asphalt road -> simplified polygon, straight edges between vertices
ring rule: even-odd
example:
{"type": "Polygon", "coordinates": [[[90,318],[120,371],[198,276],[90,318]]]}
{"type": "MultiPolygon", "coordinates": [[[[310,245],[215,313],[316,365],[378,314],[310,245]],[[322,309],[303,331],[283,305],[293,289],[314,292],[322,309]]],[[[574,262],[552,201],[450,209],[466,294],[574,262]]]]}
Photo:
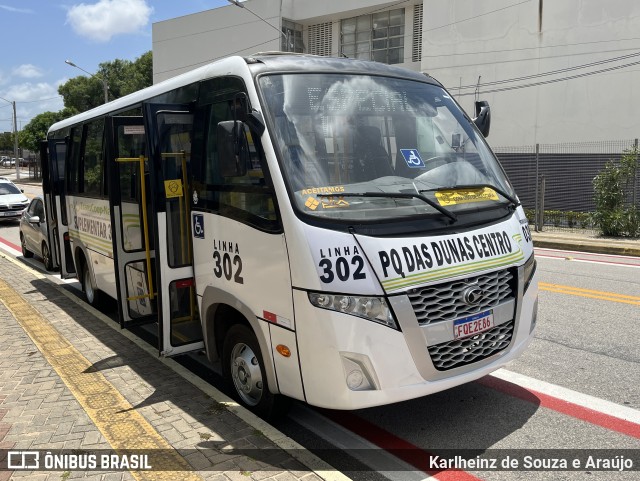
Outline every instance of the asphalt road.
{"type": "MultiPolygon", "coordinates": [[[[639,471],[604,472],[591,468],[559,472],[549,465],[542,465],[540,470],[508,471],[465,469],[458,471],[435,469],[425,461],[433,454],[447,455],[446,449],[469,456],[482,455],[502,461],[508,456],[523,462],[527,455],[543,464],[553,457],[563,456],[568,460],[591,454],[619,461],[632,458],[636,470],[640,468],[640,352],[638,331],[640,318],[640,259],[581,254],[543,249],[536,249],[541,283],[538,322],[534,341],[523,355],[509,367],[479,381],[427,397],[398,404],[346,413],[316,410],[300,404],[295,405],[289,417],[274,425],[357,480],[411,480],[426,478],[425,471],[437,479],[536,480],[559,479],[639,479],[639,471]],[[612,450],[603,453],[594,449],[612,450]]],[[[0,224],[0,245],[19,245],[17,225],[0,224]]],[[[29,264],[43,268],[38,261],[28,260],[29,264]]]]}

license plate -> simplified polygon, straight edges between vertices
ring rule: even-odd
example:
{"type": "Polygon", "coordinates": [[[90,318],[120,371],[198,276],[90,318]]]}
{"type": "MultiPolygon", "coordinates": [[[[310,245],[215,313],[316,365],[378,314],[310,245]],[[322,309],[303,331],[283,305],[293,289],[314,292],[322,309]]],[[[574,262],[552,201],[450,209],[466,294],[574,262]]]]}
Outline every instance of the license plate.
{"type": "Polygon", "coordinates": [[[20,212],[12,211],[2,211],[1,213],[0,211],[0,216],[15,216],[20,214],[20,212]]]}
{"type": "Polygon", "coordinates": [[[454,321],[454,339],[469,337],[488,330],[494,327],[494,321],[492,311],[486,311],[481,313],[480,313],[454,321]]]}

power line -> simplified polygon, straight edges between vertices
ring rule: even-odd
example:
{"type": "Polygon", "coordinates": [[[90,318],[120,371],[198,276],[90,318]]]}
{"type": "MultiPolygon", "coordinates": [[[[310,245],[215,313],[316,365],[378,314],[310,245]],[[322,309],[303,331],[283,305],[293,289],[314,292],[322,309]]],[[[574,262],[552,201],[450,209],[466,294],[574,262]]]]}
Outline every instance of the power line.
{"type": "MultiPolygon", "coordinates": [[[[640,65],[640,60],[637,61],[608,68],[565,77],[538,82],[514,86],[487,90],[482,91],[482,94],[503,92],[508,91],[531,87],[538,86],[585,77],[598,74],[612,71],[636,65],[640,65]]],[[[456,97],[475,95],[475,92],[461,93],[456,97]]]]}
{"type": "MultiPolygon", "coordinates": [[[[626,38],[607,40],[584,42],[562,44],[548,45],[544,46],[525,47],[509,49],[503,49],[482,51],[462,52],[452,52],[443,54],[431,55],[422,55],[420,59],[425,59],[443,57],[449,57],[465,55],[480,55],[494,53],[503,53],[519,51],[534,50],[553,48],[589,45],[605,43],[632,41],[640,40],[640,37],[633,37],[631,38],[626,38]]],[[[540,57],[543,58],[553,58],[551,57],[540,57]]],[[[622,49],[626,51],[630,49],[622,49]]]]}
{"type": "Polygon", "coordinates": [[[502,8],[491,11],[471,17],[447,24],[422,31],[424,32],[428,32],[436,30],[450,26],[470,20],[474,20],[483,16],[498,12],[517,6],[530,2],[532,0],[525,0],[518,3],[509,5],[502,8]]]}
{"type": "MultiPolygon", "coordinates": [[[[639,56],[640,52],[635,52],[635,53],[612,58],[581,65],[535,74],[508,79],[499,80],[490,82],[485,82],[481,84],[482,87],[501,84],[533,79],[581,69],[623,60],[639,56]]],[[[453,88],[464,89],[468,89],[473,88],[474,90],[477,86],[475,83],[474,85],[470,85],[455,87],[453,88]]]]}

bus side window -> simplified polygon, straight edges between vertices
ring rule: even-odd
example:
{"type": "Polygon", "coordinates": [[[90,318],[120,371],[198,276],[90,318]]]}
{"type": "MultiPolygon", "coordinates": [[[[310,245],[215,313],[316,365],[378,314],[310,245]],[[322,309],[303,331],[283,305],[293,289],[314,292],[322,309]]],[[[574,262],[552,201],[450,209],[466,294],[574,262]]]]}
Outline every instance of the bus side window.
{"type": "Polygon", "coordinates": [[[267,230],[279,230],[279,224],[273,190],[269,187],[265,173],[266,163],[260,142],[246,125],[244,133],[248,150],[241,156],[246,168],[241,170],[247,174],[238,176],[223,176],[220,169],[220,151],[217,144],[217,131],[218,123],[231,120],[242,120],[242,115],[238,112],[234,112],[237,102],[236,95],[239,91],[231,92],[227,90],[223,98],[216,99],[210,104],[202,108],[206,110],[205,137],[202,142],[204,149],[202,157],[204,190],[204,203],[206,208],[242,222],[267,230]]]}
{"type": "Polygon", "coordinates": [[[103,192],[104,168],[103,163],[104,159],[103,154],[104,119],[96,119],[88,124],[85,129],[84,151],[82,157],[83,161],[81,165],[83,182],[82,191],[85,194],[97,197],[101,196],[103,192]]]}
{"type": "Polygon", "coordinates": [[[76,126],[71,131],[69,139],[69,147],[66,152],[67,159],[66,180],[66,186],[67,194],[71,195],[79,193],[80,173],[81,146],[82,126],[76,126]]]}

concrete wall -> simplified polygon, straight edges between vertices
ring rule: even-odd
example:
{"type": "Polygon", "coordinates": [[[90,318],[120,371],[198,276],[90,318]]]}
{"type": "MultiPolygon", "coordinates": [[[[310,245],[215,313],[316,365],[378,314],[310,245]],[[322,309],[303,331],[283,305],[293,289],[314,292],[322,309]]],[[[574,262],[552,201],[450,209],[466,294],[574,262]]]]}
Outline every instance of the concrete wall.
{"type": "MultiPolygon", "coordinates": [[[[248,0],[245,5],[278,29],[283,17],[306,26],[332,21],[332,55],[339,55],[340,19],[392,8],[405,7],[405,67],[429,73],[442,82],[469,113],[473,114],[474,88],[480,76],[480,98],[490,102],[492,109],[491,144],[499,146],[633,138],[640,136],[640,123],[635,109],[640,103],[640,65],[545,85],[491,93],[492,90],[579,75],[640,60],[640,56],[558,74],[496,85],[486,83],[570,68],[639,52],[637,41],[640,35],[640,2],[628,0],[532,0],[525,2],[514,0],[420,0],[399,4],[395,1],[382,2],[367,0],[248,0]],[[424,3],[422,62],[411,63],[413,4],[424,3]]],[[[166,79],[227,55],[248,55],[259,51],[280,50],[280,38],[277,30],[244,9],[231,5],[153,24],[154,83],[166,79]]]]}
{"type": "Polygon", "coordinates": [[[531,75],[578,66],[639,52],[637,40],[640,29],[640,3],[633,0],[534,0],[515,6],[514,0],[497,0],[493,2],[424,0],[422,70],[428,72],[445,84],[470,113],[473,108],[474,95],[457,97],[458,93],[473,93],[474,89],[458,89],[459,85],[474,85],[481,75],[480,97],[489,101],[492,108],[492,128],[490,140],[493,145],[515,145],[615,139],[631,139],[640,136],[640,124],[637,110],[640,103],[640,65],[566,81],[498,93],[481,93],[489,90],[551,80],[590,72],[640,60],[640,56],[620,61],[549,76],[492,86],[482,86],[482,83],[531,75]]]}
{"type": "Polygon", "coordinates": [[[260,51],[280,50],[281,36],[276,29],[280,29],[280,0],[261,0],[246,3],[250,9],[266,21],[261,20],[244,9],[230,5],[152,24],[153,64],[153,80],[157,83],[223,57],[231,55],[247,55],[260,51]]]}
{"type": "MultiPolygon", "coordinates": [[[[245,9],[230,5],[152,24],[152,39],[154,60],[153,67],[154,84],[227,55],[248,55],[261,51],[281,50],[280,36],[275,28],[269,26],[267,22],[280,29],[282,17],[306,26],[324,22],[332,22],[332,55],[339,56],[340,19],[347,18],[387,8],[405,8],[405,57],[410,57],[412,41],[412,23],[413,3],[397,5],[397,1],[377,2],[369,0],[326,0],[320,1],[300,0],[251,0],[246,2],[246,7],[264,19],[260,20],[245,9]]],[[[419,63],[408,62],[402,66],[419,70],[419,63]]]]}

